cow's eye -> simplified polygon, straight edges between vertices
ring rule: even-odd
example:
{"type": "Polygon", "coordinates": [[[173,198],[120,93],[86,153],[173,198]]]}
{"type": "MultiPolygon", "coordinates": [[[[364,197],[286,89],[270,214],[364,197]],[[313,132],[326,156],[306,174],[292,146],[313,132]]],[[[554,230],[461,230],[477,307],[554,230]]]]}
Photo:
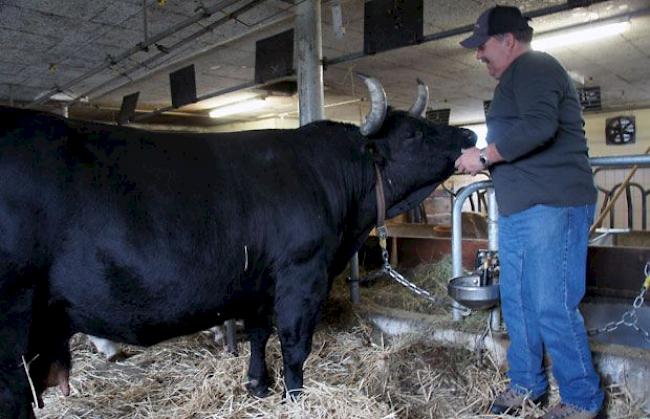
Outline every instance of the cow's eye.
{"type": "Polygon", "coordinates": [[[403,138],[403,144],[405,145],[416,144],[420,143],[423,137],[423,135],[422,131],[416,130],[412,130],[414,131],[408,131],[403,134],[407,134],[403,138]]]}

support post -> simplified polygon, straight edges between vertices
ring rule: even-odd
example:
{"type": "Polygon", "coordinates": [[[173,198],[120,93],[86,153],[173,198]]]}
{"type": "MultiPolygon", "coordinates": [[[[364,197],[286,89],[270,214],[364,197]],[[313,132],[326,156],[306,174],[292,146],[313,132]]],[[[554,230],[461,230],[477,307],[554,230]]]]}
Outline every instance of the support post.
{"type": "Polygon", "coordinates": [[[321,0],[312,0],[300,3],[297,7],[297,17],[295,27],[296,38],[297,70],[299,98],[299,111],[300,125],[302,126],[314,121],[324,119],[323,103],[324,104],[323,82],[322,51],[321,0]]]}
{"type": "Polygon", "coordinates": [[[360,300],[359,281],[360,276],[359,273],[359,261],[358,252],[355,253],[350,260],[350,275],[349,284],[350,296],[350,300],[352,304],[359,304],[360,300]]]}
{"type": "Polygon", "coordinates": [[[225,320],[224,324],[225,328],[226,336],[227,349],[229,353],[235,356],[238,356],[236,337],[236,323],[235,319],[225,320]]]}

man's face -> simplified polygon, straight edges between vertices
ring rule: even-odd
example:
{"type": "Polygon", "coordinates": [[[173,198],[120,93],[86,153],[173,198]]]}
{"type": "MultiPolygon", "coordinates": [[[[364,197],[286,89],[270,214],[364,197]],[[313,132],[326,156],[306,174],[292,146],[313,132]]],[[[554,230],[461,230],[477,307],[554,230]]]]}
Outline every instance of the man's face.
{"type": "Polygon", "coordinates": [[[489,74],[496,79],[499,79],[504,72],[512,62],[512,44],[513,38],[512,34],[507,34],[503,36],[491,36],[484,44],[477,48],[476,53],[476,58],[486,64],[489,74]]]}

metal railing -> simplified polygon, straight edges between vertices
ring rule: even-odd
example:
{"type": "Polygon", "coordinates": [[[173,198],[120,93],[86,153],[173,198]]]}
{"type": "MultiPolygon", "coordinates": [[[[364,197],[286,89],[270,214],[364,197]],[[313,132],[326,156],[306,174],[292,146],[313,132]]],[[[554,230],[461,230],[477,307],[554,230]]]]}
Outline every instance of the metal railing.
{"type": "MultiPolygon", "coordinates": [[[[497,231],[497,223],[498,213],[492,180],[486,180],[470,184],[462,188],[455,194],[447,189],[453,197],[451,252],[453,277],[464,275],[462,264],[462,208],[465,201],[474,194],[481,199],[487,193],[488,223],[488,250],[497,250],[498,246],[497,231]]],[[[625,155],[623,156],[601,157],[590,158],[590,162],[593,167],[602,168],[624,168],[633,166],[644,167],[650,167],[650,155],[625,155]]],[[[353,300],[358,301],[358,259],[353,259],[353,273],[350,286],[353,300]]],[[[647,191],[641,187],[644,198],[642,206],[644,212],[643,225],[646,229],[645,213],[647,209],[647,191]]],[[[462,314],[461,305],[458,310],[453,311],[454,319],[459,319],[462,314]]],[[[616,188],[607,191],[610,201],[616,188]]],[[[623,186],[619,185],[615,186],[619,188],[623,186]]],[[[605,206],[603,205],[601,212],[605,206]]]]}

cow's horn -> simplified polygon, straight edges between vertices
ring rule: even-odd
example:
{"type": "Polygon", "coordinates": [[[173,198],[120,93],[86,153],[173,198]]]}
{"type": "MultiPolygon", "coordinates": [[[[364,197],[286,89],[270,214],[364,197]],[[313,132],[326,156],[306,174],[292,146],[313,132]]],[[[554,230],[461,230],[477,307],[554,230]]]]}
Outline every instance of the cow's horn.
{"type": "Polygon", "coordinates": [[[371,102],[371,108],[360,128],[361,134],[367,136],[374,134],[381,128],[387,111],[387,102],[385,92],[381,84],[377,79],[358,73],[357,74],[365,83],[369,91],[371,102]]]}
{"type": "Polygon", "coordinates": [[[427,85],[418,78],[417,80],[418,84],[418,95],[415,102],[411,107],[408,112],[411,116],[418,117],[423,117],[426,110],[429,100],[429,89],[427,85]]]}

